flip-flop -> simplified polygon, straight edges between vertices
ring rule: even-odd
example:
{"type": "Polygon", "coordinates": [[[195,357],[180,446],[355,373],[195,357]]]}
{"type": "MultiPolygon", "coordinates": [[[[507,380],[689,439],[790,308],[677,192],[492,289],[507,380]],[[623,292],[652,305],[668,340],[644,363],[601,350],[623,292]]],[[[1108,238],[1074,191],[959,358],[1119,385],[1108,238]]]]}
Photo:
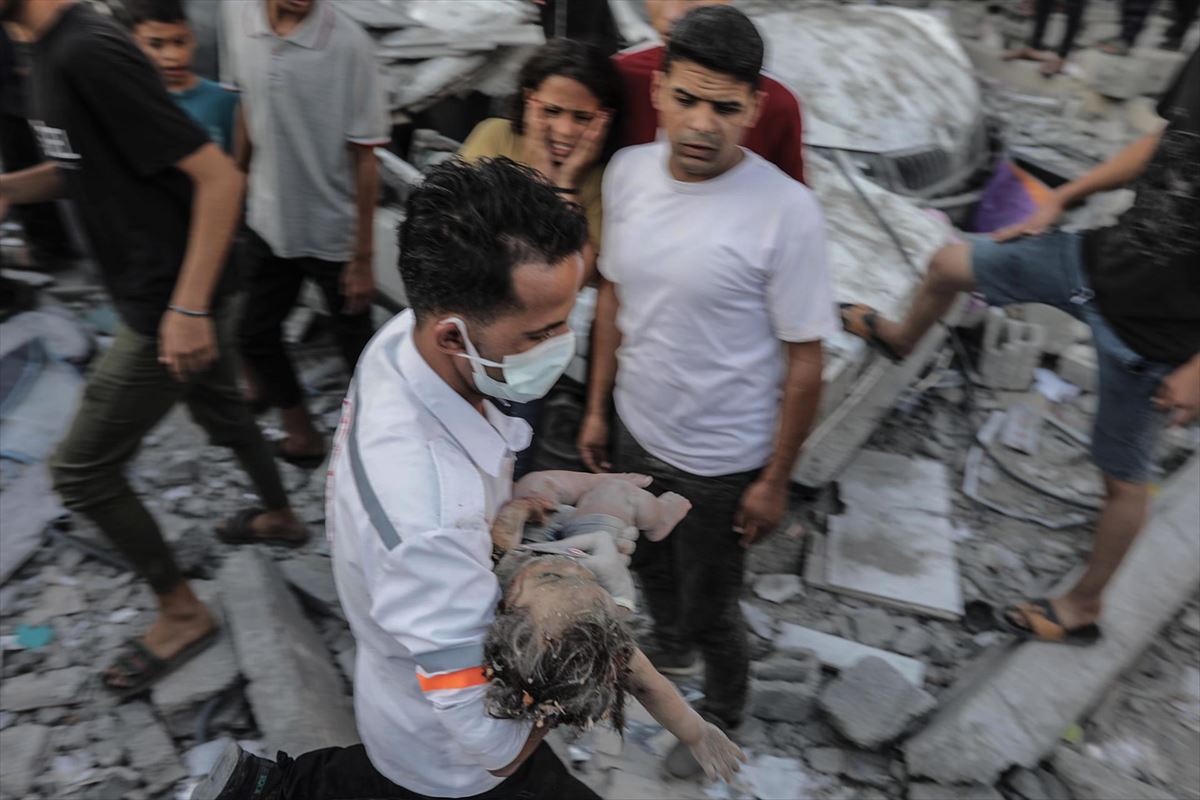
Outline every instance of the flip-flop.
{"type": "Polygon", "coordinates": [[[294,549],[302,546],[307,543],[309,538],[307,534],[302,538],[294,538],[278,536],[268,536],[256,534],[251,525],[252,520],[265,512],[260,508],[247,508],[238,512],[216,531],[217,538],[226,544],[235,545],[258,544],[279,544],[294,549]]]}
{"type": "Polygon", "coordinates": [[[899,354],[885,341],[879,337],[877,327],[878,312],[860,304],[842,303],[839,306],[842,325],[845,330],[853,335],[859,335],[850,329],[849,324],[848,311],[859,308],[866,309],[867,313],[863,314],[862,321],[867,330],[867,335],[860,337],[873,349],[895,364],[903,361],[903,357],[899,354]]]}
{"type": "Polygon", "coordinates": [[[275,441],[272,445],[273,454],[275,458],[284,461],[302,469],[309,470],[313,470],[319,467],[325,462],[327,454],[324,452],[318,455],[296,455],[286,452],[283,448],[282,441],[275,441]]]}
{"type": "Polygon", "coordinates": [[[145,693],[157,682],[189,661],[209,647],[216,639],[220,628],[214,628],[170,658],[164,659],[154,654],[138,639],[131,639],[126,642],[121,653],[113,661],[101,677],[104,686],[122,702],[145,693]],[[130,683],[127,687],[110,684],[108,673],[115,666],[130,683]]]}
{"type": "Polygon", "coordinates": [[[1093,645],[1102,639],[1102,632],[1097,624],[1091,623],[1073,628],[1065,628],[1049,600],[1041,597],[1030,602],[1007,607],[999,613],[997,620],[1004,629],[1023,640],[1053,643],[1082,647],[1093,645]],[[1025,625],[1018,624],[1009,617],[1013,613],[1019,614],[1024,619],[1025,625]]]}

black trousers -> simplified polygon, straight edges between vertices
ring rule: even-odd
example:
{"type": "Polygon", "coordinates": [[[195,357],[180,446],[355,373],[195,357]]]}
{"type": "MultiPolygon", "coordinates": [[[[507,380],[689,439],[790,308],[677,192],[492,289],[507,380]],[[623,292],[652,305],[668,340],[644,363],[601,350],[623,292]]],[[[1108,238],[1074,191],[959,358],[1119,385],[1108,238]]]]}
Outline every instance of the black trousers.
{"type": "Polygon", "coordinates": [[[246,362],[261,383],[266,403],[281,408],[291,408],[302,404],[302,392],[297,376],[282,342],[282,324],[295,305],[305,278],[313,280],[323,294],[330,311],[335,337],[348,369],[352,373],[363,350],[373,334],[369,308],[357,314],[343,313],[345,299],[339,283],[344,264],[311,258],[286,259],[276,256],[265,241],[253,231],[248,231],[244,259],[246,297],[239,333],[239,348],[246,362]]]}
{"type": "MultiPolygon", "coordinates": [[[[379,773],[371,763],[362,744],[344,748],[329,748],[305,753],[294,760],[281,753],[277,762],[280,770],[279,797],[284,800],[427,800],[427,796],[413,792],[395,784],[379,773]]],[[[571,774],[549,746],[543,742],[515,773],[489,792],[471,796],[470,800],[600,800],[599,796],[571,774]]]]}
{"type": "Polygon", "coordinates": [[[743,493],[758,475],[758,470],[715,477],[696,476],[676,468],[647,453],[617,419],[614,432],[613,457],[615,471],[647,474],[653,477],[652,490],[660,492],[674,491],[691,501],[694,508],[664,541],[639,540],[631,565],[639,577],[658,643],[664,650],[683,653],[698,648],[706,661],[705,696],[701,709],[734,728],[740,723],[748,691],[749,652],[745,624],[739,603],[744,577],[745,552],[732,525],[743,493]]]}
{"type": "MultiPolygon", "coordinates": [[[[1063,36],[1057,49],[1057,54],[1064,59],[1068,56],[1081,29],[1086,0],[1065,0],[1067,21],[1063,36]]],[[[1056,0],[1036,0],[1034,30],[1029,44],[1034,50],[1045,50],[1043,42],[1046,27],[1056,0]]]]}
{"type": "MultiPolygon", "coordinates": [[[[1134,45],[1152,11],[1157,4],[1157,0],[1121,0],[1121,37],[1130,46],[1134,45]]],[[[1200,10],[1200,0],[1175,0],[1174,21],[1165,34],[1166,39],[1182,39],[1186,33],[1189,26],[1195,21],[1200,10]]]]}

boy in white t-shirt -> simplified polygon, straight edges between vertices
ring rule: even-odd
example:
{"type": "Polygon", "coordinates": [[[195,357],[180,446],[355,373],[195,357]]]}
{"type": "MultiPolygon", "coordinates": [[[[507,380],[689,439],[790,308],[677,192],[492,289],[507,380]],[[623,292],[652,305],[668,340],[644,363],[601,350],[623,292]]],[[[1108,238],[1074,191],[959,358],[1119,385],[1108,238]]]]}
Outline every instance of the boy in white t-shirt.
{"type": "MultiPolygon", "coordinates": [[[[695,649],[702,653],[707,671],[702,714],[727,730],[739,725],[747,693],[749,662],[744,622],[738,606],[746,548],[772,531],[786,513],[790,471],[818,409],[822,370],[821,338],[837,330],[820,209],[811,191],[738,143],[757,118],[763,94],[757,90],[763,50],[762,39],[747,17],[729,6],[708,6],[690,11],[673,29],[662,71],[655,74],[652,96],[666,140],[619,151],[606,172],[603,189],[606,225],[599,269],[603,278],[596,318],[588,406],[579,441],[582,459],[595,472],[609,469],[610,434],[615,469],[653,475],[655,488],[691,499],[695,508],[667,540],[642,543],[633,557],[655,625],[656,645],[644,649],[659,671],[679,674],[695,670],[695,649]],[[615,403],[617,420],[609,421],[610,397],[615,403]]],[[[666,768],[680,778],[700,769],[685,747],[669,754],[666,768]]]]}

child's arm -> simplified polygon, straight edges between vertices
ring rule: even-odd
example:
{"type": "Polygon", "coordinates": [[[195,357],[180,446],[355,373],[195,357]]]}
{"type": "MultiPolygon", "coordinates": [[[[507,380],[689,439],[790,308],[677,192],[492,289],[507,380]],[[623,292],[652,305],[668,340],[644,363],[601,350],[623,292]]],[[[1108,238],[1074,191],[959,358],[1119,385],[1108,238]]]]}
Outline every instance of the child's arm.
{"type": "Polygon", "coordinates": [[[709,779],[715,779],[718,775],[728,781],[740,768],[739,762],[747,762],[745,754],[719,728],[703,719],[682,697],[672,684],[654,668],[642,651],[638,648],[630,664],[633,693],[650,714],[679,740],[687,745],[709,779]]]}
{"type": "Polygon", "coordinates": [[[652,481],[648,476],[624,473],[620,474],[593,474],[558,470],[529,473],[514,485],[513,498],[532,496],[543,497],[559,504],[575,505],[582,495],[590,491],[603,481],[616,479],[626,481],[644,489],[652,481]]]}

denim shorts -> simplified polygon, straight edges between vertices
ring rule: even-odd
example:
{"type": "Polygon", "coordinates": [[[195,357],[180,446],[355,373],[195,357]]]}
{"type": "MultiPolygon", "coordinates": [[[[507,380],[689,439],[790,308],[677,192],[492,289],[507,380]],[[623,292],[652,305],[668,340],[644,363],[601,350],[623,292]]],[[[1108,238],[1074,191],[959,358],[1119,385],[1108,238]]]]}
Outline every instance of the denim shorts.
{"type": "Polygon", "coordinates": [[[1081,235],[1058,231],[997,244],[985,235],[970,236],[972,269],[978,290],[990,305],[999,306],[1026,303],[1039,303],[1057,307],[1089,325],[1098,359],[1098,407],[1093,429],[1091,451],[1095,463],[1104,475],[1122,481],[1145,483],[1150,473],[1157,439],[1166,415],[1153,407],[1152,398],[1173,367],[1144,358],[1128,347],[1105,321],[1089,288],[1083,262],[1081,235]]]}

